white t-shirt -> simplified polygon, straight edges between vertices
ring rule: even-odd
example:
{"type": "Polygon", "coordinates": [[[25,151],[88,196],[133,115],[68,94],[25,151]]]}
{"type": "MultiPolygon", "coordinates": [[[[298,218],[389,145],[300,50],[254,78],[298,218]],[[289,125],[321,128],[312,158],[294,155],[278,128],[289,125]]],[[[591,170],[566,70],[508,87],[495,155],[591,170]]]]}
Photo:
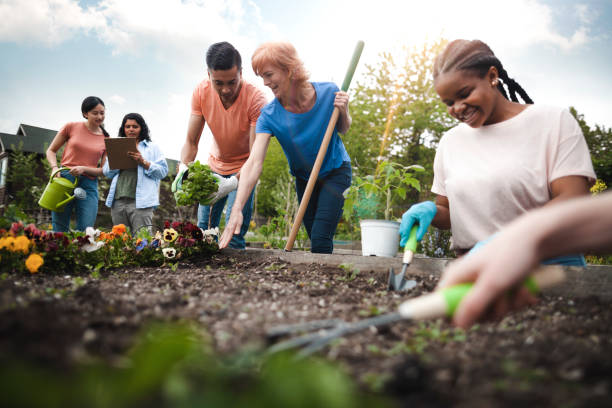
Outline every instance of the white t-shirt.
{"type": "Polygon", "coordinates": [[[595,175],[586,142],[577,122],[567,109],[538,105],[529,105],[523,111],[511,119],[491,125],[474,128],[461,124],[447,132],[440,141],[434,161],[434,178],[431,191],[436,194],[446,196],[449,201],[451,226],[454,247],[467,249],[499,230],[502,226],[528,211],[542,206],[551,199],[550,183],[556,179],[571,175],[584,176],[594,181],[595,175]]]}

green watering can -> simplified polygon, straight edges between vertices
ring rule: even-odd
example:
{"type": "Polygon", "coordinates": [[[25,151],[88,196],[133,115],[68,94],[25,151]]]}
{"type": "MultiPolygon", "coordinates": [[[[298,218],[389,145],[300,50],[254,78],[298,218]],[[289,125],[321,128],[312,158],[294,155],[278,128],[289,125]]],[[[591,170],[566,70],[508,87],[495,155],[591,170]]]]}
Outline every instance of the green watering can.
{"type": "Polygon", "coordinates": [[[75,178],[74,183],[67,179],[62,177],[54,177],[59,171],[70,169],[67,167],[61,167],[52,173],[49,182],[39,200],[38,204],[42,207],[51,211],[58,212],[63,212],[66,204],[75,198],[74,190],[78,183],[78,178],[75,178]]]}

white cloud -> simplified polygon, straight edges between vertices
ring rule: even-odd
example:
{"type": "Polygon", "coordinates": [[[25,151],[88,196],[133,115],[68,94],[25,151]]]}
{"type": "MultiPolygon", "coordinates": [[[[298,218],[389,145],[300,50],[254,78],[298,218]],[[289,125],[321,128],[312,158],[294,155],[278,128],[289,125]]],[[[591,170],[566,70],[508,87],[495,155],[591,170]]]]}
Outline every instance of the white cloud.
{"type": "Polygon", "coordinates": [[[202,65],[204,51],[211,43],[222,40],[230,41],[239,49],[254,49],[256,45],[253,30],[276,33],[276,26],[263,22],[258,8],[252,1],[234,0],[168,0],[152,2],[148,0],[102,0],[96,6],[82,8],[76,0],[4,0],[0,6],[0,41],[20,43],[35,43],[51,46],[57,45],[78,34],[95,33],[102,42],[111,46],[114,54],[140,55],[144,53],[151,53],[161,60],[174,63],[178,66],[195,64],[202,65]]]}
{"type": "Polygon", "coordinates": [[[109,99],[109,101],[119,105],[123,105],[126,101],[127,100],[123,97],[115,94],[116,95],[112,95],[109,99]]]}
{"type": "Polygon", "coordinates": [[[56,45],[68,39],[74,34],[84,32],[86,33],[93,29],[97,29],[105,25],[105,18],[93,9],[82,9],[75,0],[3,0],[0,6],[0,41],[20,43],[39,43],[49,46],[56,45]]]}

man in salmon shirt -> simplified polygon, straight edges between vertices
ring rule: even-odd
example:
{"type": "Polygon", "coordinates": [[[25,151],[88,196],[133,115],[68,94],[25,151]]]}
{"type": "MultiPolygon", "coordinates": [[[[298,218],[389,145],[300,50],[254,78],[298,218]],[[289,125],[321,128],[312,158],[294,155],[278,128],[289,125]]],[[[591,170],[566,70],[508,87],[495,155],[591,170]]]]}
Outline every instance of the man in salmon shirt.
{"type": "MultiPolygon", "coordinates": [[[[181,180],[187,168],[186,164],[195,160],[198,150],[198,145],[205,123],[207,123],[214,137],[208,160],[208,164],[218,179],[218,192],[212,196],[208,205],[198,205],[198,226],[205,229],[218,227],[224,207],[227,202],[226,221],[229,219],[238,183],[237,175],[249,156],[255,136],[255,127],[261,108],[267,103],[263,92],[242,79],[242,63],[240,53],[229,42],[219,42],[210,46],[206,55],[208,78],[202,81],[193,92],[191,112],[186,140],[181,152],[181,162],[176,180],[181,180]]],[[[253,209],[254,189],[242,211],[244,219],[243,226],[239,234],[233,234],[229,247],[243,250],[246,246],[244,236],[247,232],[253,209]]]]}

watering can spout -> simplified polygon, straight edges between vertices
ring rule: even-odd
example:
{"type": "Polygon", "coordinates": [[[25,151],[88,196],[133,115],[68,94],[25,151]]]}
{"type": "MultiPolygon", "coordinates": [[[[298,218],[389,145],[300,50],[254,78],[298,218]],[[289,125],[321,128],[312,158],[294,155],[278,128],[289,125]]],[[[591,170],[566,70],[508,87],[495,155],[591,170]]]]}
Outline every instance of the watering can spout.
{"type": "Polygon", "coordinates": [[[56,208],[60,208],[66,205],[66,204],[74,199],[75,199],[75,195],[72,195],[72,196],[67,193],[64,194],[68,197],[66,199],[56,204],[56,208]]]}

